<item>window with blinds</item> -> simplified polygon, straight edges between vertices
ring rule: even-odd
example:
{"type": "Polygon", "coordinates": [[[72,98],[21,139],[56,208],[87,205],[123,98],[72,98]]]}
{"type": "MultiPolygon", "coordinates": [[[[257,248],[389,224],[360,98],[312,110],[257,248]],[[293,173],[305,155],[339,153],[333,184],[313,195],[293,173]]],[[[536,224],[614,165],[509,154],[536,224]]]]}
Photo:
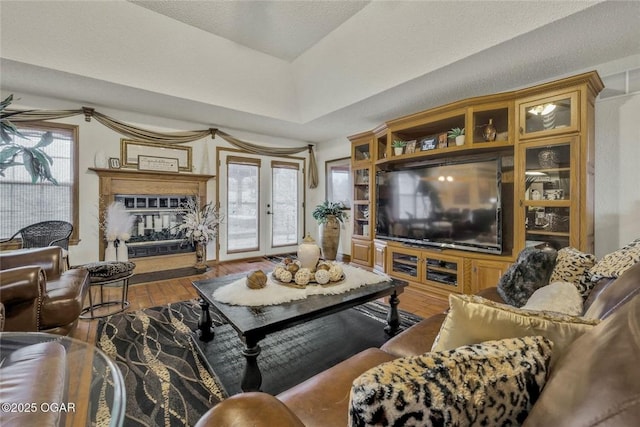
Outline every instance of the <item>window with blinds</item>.
{"type": "MultiPolygon", "coordinates": [[[[76,244],[78,233],[78,194],[77,190],[78,174],[78,133],[77,126],[60,124],[43,123],[17,126],[19,131],[24,137],[14,136],[13,142],[29,147],[35,146],[40,140],[43,134],[48,131],[53,134],[53,142],[42,149],[54,162],[50,165],[52,174],[58,185],[48,182],[40,182],[32,183],[32,178],[24,166],[18,165],[6,169],[0,179],[0,238],[8,238],[25,226],[46,220],[62,220],[74,224],[74,232],[70,239],[76,244]]],[[[16,161],[23,162],[19,156],[16,161]]]]}

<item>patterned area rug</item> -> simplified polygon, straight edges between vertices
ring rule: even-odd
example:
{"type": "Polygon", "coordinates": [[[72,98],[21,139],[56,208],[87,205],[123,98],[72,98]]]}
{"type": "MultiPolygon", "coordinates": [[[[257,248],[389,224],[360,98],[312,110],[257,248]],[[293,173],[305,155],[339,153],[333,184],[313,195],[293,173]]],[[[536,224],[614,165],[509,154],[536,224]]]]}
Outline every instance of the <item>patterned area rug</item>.
{"type": "MultiPolygon", "coordinates": [[[[194,300],[131,312],[117,314],[100,320],[97,333],[97,345],[117,362],[124,379],[127,396],[125,426],[192,426],[209,409],[218,402],[228,396],[227,388],[233,395],[236,391],[233,384],[225,384],[217,378],[239,378],[243,363],[243,356],[234,356],[233,351],[239,354],[242,346],[236,334],[223,332],[228,325],[219,328],[214,342],[229,350],[224,359],[226,364],[221,366],[210,360],[214,373],[209,372],[191,338],[191,332],[196,328],[200,310],[199,304],[194,300]]],[[[302,325],[267,337],[276,343],[274,348],[269,348],[266,342],[258,362],[264,372],[276,372],[288,356],[293,356],[300,337],[306,333],[302,325]]],[[[386,316],[386,306],[375,301],[347,311],[358,311],[358,317],[365,317],[382,324],[386,316]]],[[[401,312],[401,327],[405,328],[421,320],[418,316],[401,312]]],[[[212,312],[217,327],[222,325],[221,320],[212,312]]],[[[292,365],[285,363],[290,370],[292,365]]]]}

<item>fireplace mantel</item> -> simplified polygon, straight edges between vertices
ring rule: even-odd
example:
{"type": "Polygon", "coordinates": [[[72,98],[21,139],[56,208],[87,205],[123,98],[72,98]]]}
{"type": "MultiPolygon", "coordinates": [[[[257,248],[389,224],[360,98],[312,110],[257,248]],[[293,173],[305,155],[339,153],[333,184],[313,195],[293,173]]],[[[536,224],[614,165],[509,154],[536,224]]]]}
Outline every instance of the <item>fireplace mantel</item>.
{"type": "MultiPolygon", "coordinates": [[[[99,176],[99,210],[100,222],[104,221],[104,213],[108,205],[114,201],[116,195],[143,195],[174,196],[193,195],[199,197],[202,204],[206,203],[207,195],[207,182],[216,176],[210,175],[183,173],[168,173],[148,171],[140,171],[129,169],[112,169],[88,168],[99,176]]],[[[174,269],[193,266],[195,262],[195,253],[185,253],[145,257],[132,259],[136,264],[136,273],[143,273],[174,269]]],[[[100,259],[104,259],[104,239],[103,230],[99,228],[99,249],[100,259]]]]}

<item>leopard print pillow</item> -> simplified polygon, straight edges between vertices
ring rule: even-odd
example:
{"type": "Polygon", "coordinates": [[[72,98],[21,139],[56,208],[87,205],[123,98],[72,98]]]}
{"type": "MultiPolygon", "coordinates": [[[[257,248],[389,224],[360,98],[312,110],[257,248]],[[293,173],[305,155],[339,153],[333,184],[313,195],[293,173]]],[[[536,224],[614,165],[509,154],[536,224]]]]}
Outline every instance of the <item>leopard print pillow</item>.
{"type": "Polygon", "coordinates": [[[603,278],[616,278],[621,276],[625,271],[636,263],[640,261],[640,239],[637,239],[612,253],[606,255],[590,269],[591,280],[595,282],[603,278]]]}
{"type": "Polygon", "coordinates": [[[582,252],[575,248],[571,247],[566,247],[559,250],[557,256],[555,265],[550,278],[550,283],[559,282],[569,282],[575,285],[584,300],[588,297],[595,283],[591,282],[591,275],[589,271],[594,265],[596,261],[596,257],[594,255],[582,252]]]}
{"type": "Polygon", "coordinates": [[[553,343],[540,335],[520,338],[513,338],[460,347],[454,350],[429,353],[423,355],[403,358],[382,364],[364,373],[353,382],[350,397],[349,426],[384,425],[388,426],[521,425],[538,397],[545,382],[553,343]]]}

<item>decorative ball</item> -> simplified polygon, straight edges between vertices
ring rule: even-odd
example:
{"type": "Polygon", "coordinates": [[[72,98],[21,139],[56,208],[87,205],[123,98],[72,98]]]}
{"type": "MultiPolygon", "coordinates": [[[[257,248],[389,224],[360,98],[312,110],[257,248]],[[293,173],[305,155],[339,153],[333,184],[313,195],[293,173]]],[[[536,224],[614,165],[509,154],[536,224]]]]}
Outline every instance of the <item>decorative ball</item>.
{"type": "Polygon", "coordinates": [[[292,273],[294,276],[299,269],[300,269],[299,265],[295,263],[292,263],[288,265],[286,269],[292,273]]]}
{"type": "Polygon", "coordinates": [[[315,279],[317,283],[322,285],[328,283],[330,280],[330,274],[328,270],[322,269],[318,269],[315,274],[315,279]]]}
{"type": "Polygon", "coordinates": [[[331,267],[329,271],[331,281],[338,281],[342,279],[343,274],[343,270],[341,266],[336,264],[331,267]]]}
{"type": "Polygon", "coordinates": [[[285,257],[283,261],[285,265],[285,266],[291,264],[293,262],[292,258],[288,257],[286,257],[286,259],[285,257]]]}
{"type": "Polygon", "coordinates": [[[295,283],[299,285],[304,285],[308,284],[311,278],[311,274],[309,269],[307,268],[302,268],[298,270],[298,271],[295,275],[295,283]]]}
{"type": "Polygon", "coordinates": [[[247,277],[246,282],[247,287],[251,289],[259,289],[265,287],[267,282],[267,277],[263,271],[259,270],[251,271],[247,277]]]}
{"type": "Polygon", "coordinates": [[[292,281],[293,276],[291,272],[287,270],[283,270],[279,278],[283,283],[288,283],[292,281]]]}
{"type": "Polygon", "coordinates": [[[274,268],[273,275],[275,278],[281,280],[281,276],[282,272],[286,271],[285,267],[279,265],[274,268]]]}
{"type": "Polygon", "coordinates": [[[331,267],[330,265],[324,262],[320,262],[322,263],[319,263],[316,269],[317,270],[324,270],[328,271],[331,267]]]}

